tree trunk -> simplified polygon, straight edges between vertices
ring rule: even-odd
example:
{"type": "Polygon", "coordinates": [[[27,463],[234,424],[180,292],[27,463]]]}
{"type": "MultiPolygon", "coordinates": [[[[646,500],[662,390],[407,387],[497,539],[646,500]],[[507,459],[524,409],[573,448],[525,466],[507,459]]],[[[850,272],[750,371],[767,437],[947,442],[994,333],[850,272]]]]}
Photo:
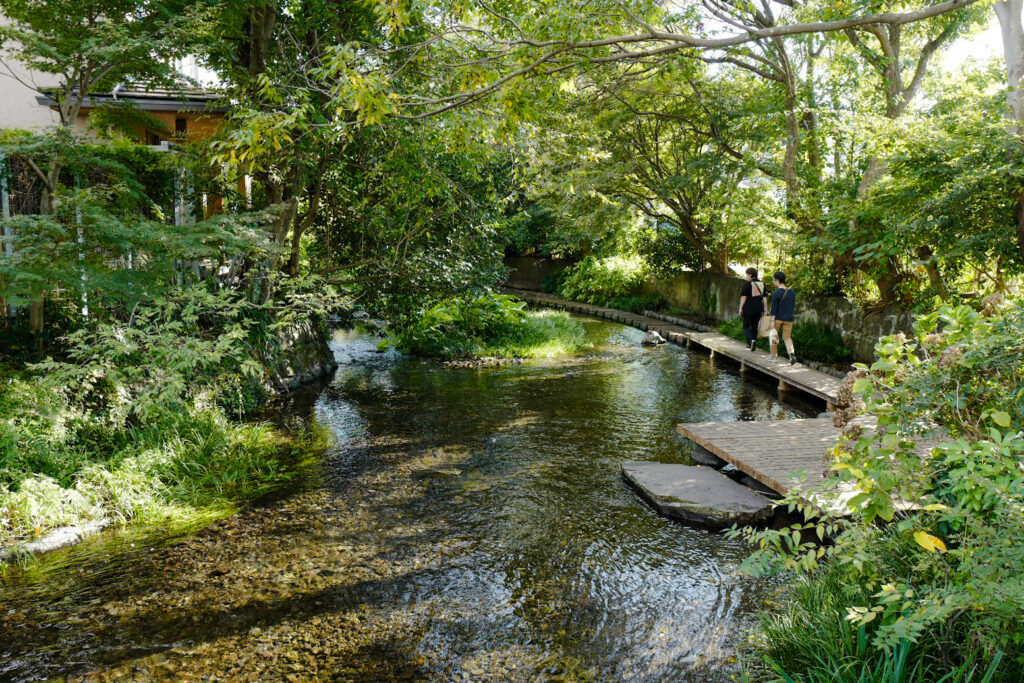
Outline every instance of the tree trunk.
{"type": "Polygon", "coordinates": [[[948,302],[951,298],[951,293],[942,275],[934,258],[934,254],[930,247],[926,245],[921,245],[916,250],[916,256],[921,260],[933,289],[936,291],[942,300],[948,302]]]}
{"type": "MultiPolygon", "coordinates": [[[[1022,24],[1022,7],[1024,0],[1000,0],[993,5],[1000,27],[1005,59],[1008,104],[1010,118],[1015,124],[1016,133],[1024,139],[1024,74],[1024,24],[1022,24]]],[[[1018,248],[1024,259],[1024,187],[1015,194],[1016,203],[1014,215],[1018,248]]]]}

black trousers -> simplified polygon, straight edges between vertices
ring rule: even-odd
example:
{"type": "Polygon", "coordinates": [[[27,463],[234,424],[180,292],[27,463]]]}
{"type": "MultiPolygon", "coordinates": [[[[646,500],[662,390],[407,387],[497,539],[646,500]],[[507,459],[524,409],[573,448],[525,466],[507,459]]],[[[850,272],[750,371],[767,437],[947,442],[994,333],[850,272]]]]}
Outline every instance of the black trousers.
{"type": "Polygon", "coordinates": [[[746,336],[748,344],[752,341],[756,341],[758,334],[758,325],[762,314],[759,310],[752,313],[744,312],[742,316],[744,332],[746,336]]]}

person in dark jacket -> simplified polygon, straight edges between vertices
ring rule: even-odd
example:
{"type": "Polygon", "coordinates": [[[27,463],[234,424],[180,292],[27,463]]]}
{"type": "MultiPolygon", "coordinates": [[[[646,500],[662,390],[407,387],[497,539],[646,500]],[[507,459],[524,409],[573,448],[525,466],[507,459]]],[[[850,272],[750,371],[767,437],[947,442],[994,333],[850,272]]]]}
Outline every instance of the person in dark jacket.
{"type": "Polygon", "coordinates": [[[796,363],[795,349],[792,339],[792,330],[795,314],[796,292],[786,285],[786,277],[784,272],[779,271],[774,274],[773,278],[776,289],[771,296],[771,309],[772,325],[779,335],[771,339],[770,352],[772,357],[778,357],[778,336],[783,338],[789,357],[791,365],[796,363]]]}
{"type": "Polygon", "coordinates": [[[746,273],[747,282],[742,286],[739,308],[739,314],[742,318],[744,331],[750,351],[755,351],[758,332],[759,320],[767,311],[764,293],[764,283],[758,280],[758,272],[756,268],[747,268],[746,273]]]}

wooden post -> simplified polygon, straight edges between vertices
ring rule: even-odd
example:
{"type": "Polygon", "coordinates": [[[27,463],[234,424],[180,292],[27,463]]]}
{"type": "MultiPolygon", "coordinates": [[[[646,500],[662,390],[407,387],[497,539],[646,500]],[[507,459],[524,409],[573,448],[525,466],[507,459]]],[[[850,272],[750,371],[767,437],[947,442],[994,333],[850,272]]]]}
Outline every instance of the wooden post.
{"type": "Polygon", "coordinates": [[[792,386],[785,381],[780,379],[779,382],[779,392],[787,392],[791,390],[792,386]]]}
{"type": "Polygon", "coordinates": [[[826,410],[829,412],[834,412],[836,409],[835,403],[831,400],[827,400],[826,403],[826,410]]]}

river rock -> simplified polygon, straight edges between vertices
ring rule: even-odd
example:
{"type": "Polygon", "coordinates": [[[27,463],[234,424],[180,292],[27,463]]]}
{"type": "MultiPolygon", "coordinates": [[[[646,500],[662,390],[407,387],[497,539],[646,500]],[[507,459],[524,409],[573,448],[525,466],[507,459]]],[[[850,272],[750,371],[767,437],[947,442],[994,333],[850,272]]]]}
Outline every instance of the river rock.
{"type": "Polygon", "coordinates": [[[726,461],[702,447],[697,446],[691,455],[691,461],[695,464],[716,468],[720,468],[726,465],[726,461]]]}
{"type": "Polygon", "coordinates": [[[85,538],[101,531],[111,525],[111,520],[105,518],[80,525],[73,525],[59,528],[52,531],[41,539],[10,548],[0,550],[0,562],[10,561],[19,557],[43,554],[76,544],[85,538]]]}
{"type": "Polygon", "coordinates": [[[328,332],[325,324],[310,319],[292,324],[277,331],[278,342],[271,369],[272,382],[268,388],[270,393],[289,391],[330,374],[339,366],[328,344],[328,332]]]}
{"type": "Polygon", "coordinates": [[[644,337],[641,343],[645,346],[657,346],[666,343],[666,341],[656,330],[649,330],[644,337]]]}
{"type": "Polygon", "coordinates": [[[624,461],[622,465],[622,476],[645,500],[661,514],[681,521],[714,527],[727,527],[735,524],[748,525],[764,521],[770,516],[773,504],[768,498],[733,481],[711,468],[644,461],[624,461]]]}

